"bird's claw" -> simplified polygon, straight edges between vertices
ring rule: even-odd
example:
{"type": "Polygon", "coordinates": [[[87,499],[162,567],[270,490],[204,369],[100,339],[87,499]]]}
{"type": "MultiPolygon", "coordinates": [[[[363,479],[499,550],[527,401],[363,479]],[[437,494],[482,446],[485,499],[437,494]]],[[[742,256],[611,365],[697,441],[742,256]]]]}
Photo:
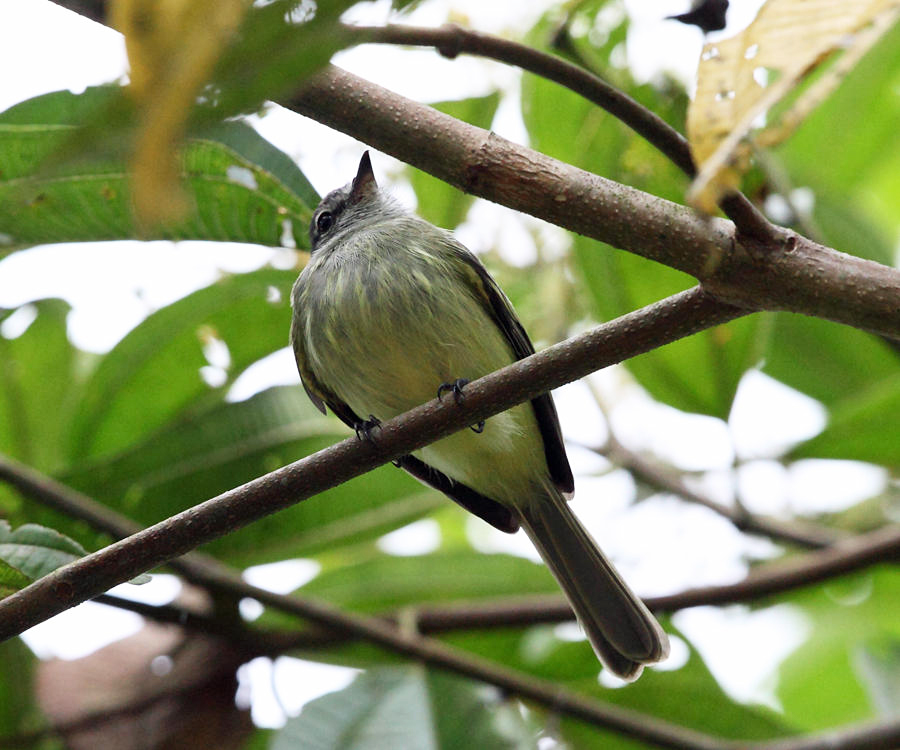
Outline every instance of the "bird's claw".
{"type": "Polygon", "coordinates": [[[437,393],[438,400],[442,400],[443,393],[452,392],[457,405],[460,404],[464,396],[463,389],[470,381],[465,378],[459,378],[454,381],[442,383],[439,387],[437,393]]]}
{"type": "MultiPolygon", "coordinates": [[[[442,400],[443,393],[452,392],[454,397],[455,402],[458,406],[462,402],[464,395],[463,388],[471,382],[465,378],[459,378],[454,381],[442,383],[439,387],[437,393],[438,400],[442,400]]],[[[469,427],[476,433],[481,434],[484,430],[486,421],[482,420],[476,424],[469,427]]]]}
{"type": "Polygon", "coordinates": [[[359,441],[364,439],[373,444],[374,440],[372,433],[375,428],[380,428],[381,421],[374,416],[370,414],[367,420],[359,422],[354,425],[354,430],[359,441]]]}

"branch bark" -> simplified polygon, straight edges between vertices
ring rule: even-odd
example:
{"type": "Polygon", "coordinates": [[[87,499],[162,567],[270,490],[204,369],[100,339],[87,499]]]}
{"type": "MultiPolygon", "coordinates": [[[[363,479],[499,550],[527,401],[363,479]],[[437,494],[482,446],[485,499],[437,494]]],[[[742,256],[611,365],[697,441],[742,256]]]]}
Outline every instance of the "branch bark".
{"type": "Polygon", "coordinates": [[[791,232],[787,244],[760,242],[737,234],[731,221],[701,216],[690,209],[578,169],[398,95],[334,66],[329,66],[309,80],[296,95],[280,103],[333,128],[342,131],[468,192],[688,273],[700,281],[705,289],[721,300],[753,310],[784,310],[823,318],[896,338],[900,337],[900,270],[838,252],[791,232]]]}
{"type": "MultiPolygon", "coordinates": [[[[334,66],[328,66],[305,83],[297,94],[279,103],[367,143],[468,192],[688,273],[720,300],[752,310],[784,310],[823,318],[900,339],[900,270],[835,251],[787,230],[775,242],[738,234],[730,221],[701,216],[685,207],[605,179],[516,144],[396,94],[334,66]]],[[[80,11],[84,3],[71,0],[55,0],[59,5],[80,11]]]]}
{"type": "MultiPolygon", "coordinates": [[[[252,597],[266,605],[328,627],[332,635],[323,637],[252,631],[237,634],[231,626],[222,629],[204,619],[198,628],[236,639],[247,652],[278,654],[290,648],[331,645],[337,640],[353,637],[363,638],[394,651],[500,687],[554,710],[605,727],[612,728],[662,747],[761,750],[801,750],[891,747],[878,743],[898,738],[900,724],[868,725],[814,737],[750,745],[713,739],[633,712],[614,709],[510,670],[505,670],[422,636],[400,632],[387,621],[344,613],[329,606],[291,596],[278,595],[247,584],[239,575],[211,558],[195,553],[171,562],[173,566],[187,572],[196,583],[228,594],[231,598],[252,597]],[[642,734],[633,733],[639,722],[642,734]]],[[[699,604],[730,603],[817,581],[900,555],[900,528],[893,527],[845,542],[829,550],[758,568],[744,581],[730,586],[712,587],[646,600],[655,611],[669,611],[699,604]]],[[[127,534],[135,526],[131,521],[68,488],[11,461],[0,458],[0,477],[27,495],[115,535],[127,534]]],[[[522,602],[456,611],[432,607],[417,612],[419,629],[437,631],[460,627],[527,624],[571,619],[571,611],[561,598],[553,602],[522,602]]],[[[180,619],[179,612],[170,613],[180,619]]]]}
{"type": "Polygon", "coordinates": [[[218,496],[60,569],[0,602],[0,640],[8,638],[59,612],[102,593],[113,586],[251,522],[307,498],[472,424],[607,366],[704,329],[744,315],[744,310],[719,302],[695,287],[549,348],[467,385],[465,401],[435,400],[382,424],[374,441],[347,440],[218,496]]]}
{"type": "MultiPolygon", "coordinates": [[[[358,38],[360,42],[434,47],[441,55],[451,59],[463,53],[484,57],[512,65],[564,86],[610,113],[648,141],[690,177],[696,176],[696,168],[687,140],[659,116],[585,68],[559,57],[508,39],[463,28],[455,24],[447,24],[439,28],[427,28],[404,25],[390,25],[379,27],[343,26],[349,39],[358,38]]],[[[742,234],[762,242],[780,243],[786,237],[781,230],[770,223],[743,194],[734,191],[722,200],[721,207],[742,234]]]]}

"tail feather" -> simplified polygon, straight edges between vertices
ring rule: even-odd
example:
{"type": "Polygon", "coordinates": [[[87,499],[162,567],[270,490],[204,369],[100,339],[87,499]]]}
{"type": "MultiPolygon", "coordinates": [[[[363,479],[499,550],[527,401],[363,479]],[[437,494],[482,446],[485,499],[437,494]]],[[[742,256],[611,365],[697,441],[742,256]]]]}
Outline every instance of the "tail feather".
{"type": "Polygon", "coordinates": [[[624,679],[636,679],[645,664],[663,660],[669,653],[668,638],[651,613],[629,588],[570,509],[561,495],[554,489],[549,497],[545,495],[519,509],[524,528],[561,586],[598,657],[605,666],[624,679]]]}

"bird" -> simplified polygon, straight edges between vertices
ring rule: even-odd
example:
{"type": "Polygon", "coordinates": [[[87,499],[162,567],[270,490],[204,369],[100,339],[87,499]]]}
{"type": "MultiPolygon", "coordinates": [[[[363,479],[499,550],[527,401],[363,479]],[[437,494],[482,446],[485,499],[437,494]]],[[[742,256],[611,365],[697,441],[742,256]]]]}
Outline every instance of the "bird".
{"type": "MultiPolygon", "coordinates": [[[[375,439],[376,425],[437,397],[463,400],[467,383],[534,353],[534,348],[511,303],[478,258],[447,232],[420,218],[377,185],[368,151],[364,152],[354,180],[326,195],[311,215],[309,259],[292,288],[291,342],[302,384],[314,405],[325,414],[328,408],[361,438],[375,439]]],[[[512,533],[522,527],[562,589],[601,664],[626,681],[638,678],[644,666],[667,658],[669,646],[665,632],[640,599],[631,590],[567,504],[575,487],[554,403],[549,392],[402,457],[394,463],[499,530],[512,533]]]]}

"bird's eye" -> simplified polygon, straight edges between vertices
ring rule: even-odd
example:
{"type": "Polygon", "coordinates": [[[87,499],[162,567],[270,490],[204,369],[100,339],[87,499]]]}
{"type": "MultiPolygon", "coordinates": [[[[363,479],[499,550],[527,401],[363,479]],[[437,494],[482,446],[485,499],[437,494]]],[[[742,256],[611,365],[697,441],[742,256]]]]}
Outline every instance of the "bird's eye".
{"type": "Polygon", "coordinates": [[[324,234],[334,225],[334,215],[329,211],[324,211],[316,218],[316,228],[319,234],[324,234]]]}

